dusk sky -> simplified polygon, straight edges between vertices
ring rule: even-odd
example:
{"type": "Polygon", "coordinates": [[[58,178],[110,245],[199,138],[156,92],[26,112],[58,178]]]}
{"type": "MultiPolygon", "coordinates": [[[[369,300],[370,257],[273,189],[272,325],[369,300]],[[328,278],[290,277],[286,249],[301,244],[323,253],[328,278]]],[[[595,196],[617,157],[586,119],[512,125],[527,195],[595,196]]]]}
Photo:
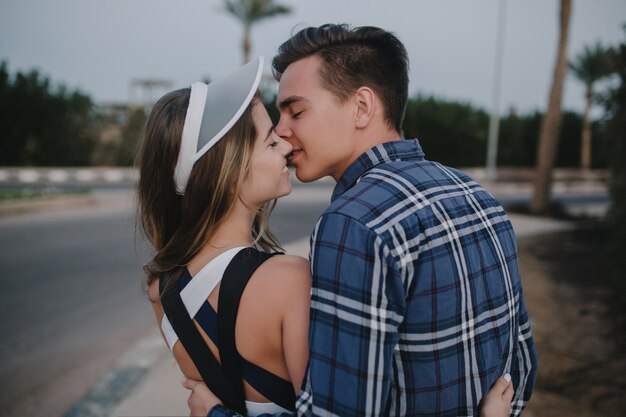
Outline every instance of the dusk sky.
{"type": "MultiPolygon", "coordinates": [[[[7,61],[10,72],[37,68],[54,82],[77,88],[91,95],[96,102],[126,102],[129,98],[129,84],[132,79],[153,78],[171,81],[174,88],[188,86],[192,81],[218,77],[241,65],[241,27],[235,19],[221,11],[223,0],[188,0],[176,1],[148,0],[1,0],[0,5],[0,60],[7,61]]],[[[465,101],[490,109],[492,98],[499,0],[318,0],[314,1],[278,0],[282,4],[291,6],[294,13],[264,21],[254,27],[252,57],[262,54],[266,56],[266,72],[270,73],[269,62],[280,44],[299,28],[331,22],[378,26],[393,31],[406,45],[411,62],[410,94],[431,94],[444,98],[465,101]]],[[[558,39],[559,0],[508,0],[500,107],[505,113],[512,105],[520,112],[545,109],[558,39]]],[[[626,22],[626,0],[574,0],[568,52],[572,58],[586,45],[600,41],[613,46],[626,39],[622,24],[626,22]]],[[[583,88],[570,73],[565,85],[564,107],[580,111],[583,107],[583,88]]]]}

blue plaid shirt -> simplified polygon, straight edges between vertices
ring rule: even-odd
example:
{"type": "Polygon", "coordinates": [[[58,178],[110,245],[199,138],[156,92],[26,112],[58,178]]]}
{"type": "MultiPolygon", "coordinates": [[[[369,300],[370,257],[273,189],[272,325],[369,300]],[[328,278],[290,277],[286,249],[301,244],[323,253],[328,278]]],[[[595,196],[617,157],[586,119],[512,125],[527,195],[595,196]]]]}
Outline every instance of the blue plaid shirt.
{"type": "MultiPolygon", "coordinates": [[[[417,140],[403,140],[381,144],[369,150],[350,165],[335,187],[331,204],[318,221],[311,238],[312,298],[310,324],[310,357],[303,387],[296,404],[298,415],[355,416],[475,416],[481,399],[498,377],[509,371],[516,389],[512,415],[519,415],[531,395],[536,373],[536,358],[529,321],[524,303],[517,261],[516,240],[510,221],[499,203],[477,183],[460,171],[426,160],[417,140]]],[[[235,414],[219,406],[210,411],[209,416],[231,416],[235,414]]]]}

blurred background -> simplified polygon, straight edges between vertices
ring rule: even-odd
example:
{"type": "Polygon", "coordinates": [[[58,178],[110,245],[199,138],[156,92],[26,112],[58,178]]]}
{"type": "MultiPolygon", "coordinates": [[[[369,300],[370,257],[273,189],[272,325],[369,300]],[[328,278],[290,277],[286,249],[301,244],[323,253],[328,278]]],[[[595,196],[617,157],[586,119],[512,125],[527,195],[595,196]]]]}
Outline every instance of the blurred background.
{"type": "MultiPolygon", "coordinates": [[[[537,389],[524,416],[626,416],[626,21],[626,2],[619,0],[394,0],[385,2],[369,0],[191,0],[176,2],[153,0],[1,0],[0,5],[0,284],[0,416],[115,415],[117,405],[150,380],[155,362],[147,352],[127,362],[128,352],[153,337],[156,327],[142,287],[142,266],[151,254],[134,224],[134,158],[145,121],[154,102],[165,92],[220,77],[258,54],[267,57],[262,87],[267,109],[275,119],[274,101],[277,85],[271,74],[271,60],[279,45],[300,28],[328,23],[379,26],[395,33],[407,48],[411,64],[409,98],[404,126],[404,137],[418,137],[429,159],[466,170],[493,193],[510,213],[519,238],[522,275],[540,361],[537,389]]],[[[331,180],[304,185],[294,180],[295,193],[279,202],[272,223],[283,243],[302,249],[334,186],[331,180]]]]}

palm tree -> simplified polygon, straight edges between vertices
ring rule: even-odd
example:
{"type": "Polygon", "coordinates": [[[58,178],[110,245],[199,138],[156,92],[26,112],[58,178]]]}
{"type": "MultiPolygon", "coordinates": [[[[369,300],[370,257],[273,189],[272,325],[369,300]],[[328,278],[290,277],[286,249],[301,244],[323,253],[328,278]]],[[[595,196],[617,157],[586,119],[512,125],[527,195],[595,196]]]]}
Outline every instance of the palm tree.
{"type": "Polygon", "coordinates": [[[243,24],[244,30],[242,45],[244,63],[248,63],[251,47],[250,34],[252,26],[260,20],[276,16],[282,14],[287,14],[291,12],[291,8],[279,4],[275,4],[273,0],[224,0],[224,10],[235,17],[243,24]]]}
{"type": "Polygon", "coordinates": [[[581,143],[581,167],[588,170],[591,166],[591,152],[592,136],[591,129],[590,112],[594,96],[593,87],[596,82],[611,74],[612,70],[609,57],[609,49],[603,47],[600,42],[591,47],[586,46],[582,52],[577,56],[574,62],[570,62],[569,67],[578,79],[585,84],[586,90],[585,92],[586,104],[583,116],[583,125],[581,143]]]}
{"type": "Polygon", "coordinates": [[[572,4],[572,0],[561,0],[560,15],[560,32],[558,53],[554,71],[552,84],[547,112],[543,118],[540,133],[533,196],[530,209],[534,213],[545,213],[549,207],[553,167],[556,156],[558,136],[561,120],[561,102],[563,87],[567,66],[566,52],[568,42],[570,17],[572,4]]]}

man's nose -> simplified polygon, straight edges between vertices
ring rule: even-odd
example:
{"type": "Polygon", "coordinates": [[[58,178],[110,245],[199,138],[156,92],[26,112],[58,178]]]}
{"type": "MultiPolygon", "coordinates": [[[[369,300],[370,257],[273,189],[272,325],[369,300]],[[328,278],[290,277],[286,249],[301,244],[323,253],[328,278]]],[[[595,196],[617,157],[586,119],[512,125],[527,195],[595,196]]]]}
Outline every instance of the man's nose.
{"type": "Polygon", "coordinates": [[[287,124],[282,117],[281,117],[278,122],[274,129],[274,132],[279,136],[284,139],[287,139],[290,135],[290,129],[288,129],[287,124]]]}

